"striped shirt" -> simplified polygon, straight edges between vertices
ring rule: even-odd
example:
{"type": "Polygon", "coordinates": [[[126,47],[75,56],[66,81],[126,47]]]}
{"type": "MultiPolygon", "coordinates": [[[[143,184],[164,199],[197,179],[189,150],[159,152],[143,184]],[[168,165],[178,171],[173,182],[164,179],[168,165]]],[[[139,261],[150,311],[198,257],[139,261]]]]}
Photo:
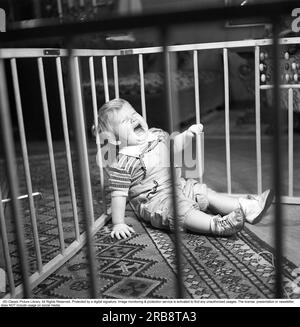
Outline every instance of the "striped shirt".
{"type": "Polygon", "coordinates": [[[166,137],[167,134],[161,130],[154,128],[150,130],[154,139],[152,137],[152,141],[148,142],[147,145],[139,149],[138,154],[130,155],[123,153],[118,154],[117,160],[114,164],[107,168],[108,177],[109,183],[109,189],[111,192],[111,196],[128,196],[129,191],[130,187],[134,186],[142,181],[145,177],[146,169],[143,165],[142,161],[140,160],[139,155],[152,149],[155,142],[153,142],[154,140],[162,137],[166,137]]]}
{"type": "Polygon", "coordinates": [[[129,188],[144,179],[145,169],[143,168],[139,158],[135,157],[128,156],[124,154],[119,154],[118,158],[118,162],[112,166],[108,168],[109,180],[109,188],[112,193],[111,196],[128,196],[129,188]]]}

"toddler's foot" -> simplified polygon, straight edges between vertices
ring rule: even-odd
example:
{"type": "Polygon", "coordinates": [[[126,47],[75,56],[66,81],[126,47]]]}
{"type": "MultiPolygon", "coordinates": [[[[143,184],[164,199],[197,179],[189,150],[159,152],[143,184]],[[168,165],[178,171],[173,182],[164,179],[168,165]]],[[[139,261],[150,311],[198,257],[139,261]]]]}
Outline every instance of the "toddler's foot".
{"type": "Polygon", "coordinates": [[[259,222],[262,218],[264,214],[268,209],[273,201],[274,193],[272,190],[267,190],[261,194],[256,196],[252,195],[248,195],[247,198],[240,198],[239,201],[242,210],[245,216],[246,221],[251,224],[255,224],[259,222]]]}
{"type": "Polygon", "coordinates": [[[211,230],[214,235],[223,236],[230,236],[235,234],[241,230],[242,230],[244,223],[244,217],[243,213],[241,209],[238,209],[225,216],[221,217],[220,215],[214,216],[211,221],[211,230]]]}

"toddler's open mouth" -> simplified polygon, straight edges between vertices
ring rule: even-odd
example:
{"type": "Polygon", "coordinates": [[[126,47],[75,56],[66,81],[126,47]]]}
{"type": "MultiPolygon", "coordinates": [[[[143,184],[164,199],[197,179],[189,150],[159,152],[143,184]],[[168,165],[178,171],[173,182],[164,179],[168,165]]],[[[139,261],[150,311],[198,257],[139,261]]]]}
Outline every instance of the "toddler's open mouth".
{"type": "Polygon", "coordinates": [[[140,124],[139,123],[134,127],[134,131],[137,136],[143,136],[145,135],[145,131],[144,127],[140,124]]]}

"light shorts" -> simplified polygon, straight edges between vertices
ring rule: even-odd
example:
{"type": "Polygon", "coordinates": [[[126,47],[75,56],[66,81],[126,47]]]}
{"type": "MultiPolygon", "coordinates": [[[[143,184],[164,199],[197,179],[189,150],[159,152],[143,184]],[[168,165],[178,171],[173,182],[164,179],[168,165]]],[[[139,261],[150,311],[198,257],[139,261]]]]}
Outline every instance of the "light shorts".
{"type": "MultiPolygon", "coordinates": [[[[174,221],[174,216],[172,195],[171,188],[167,188],[160,191],[154,195],[151,199],[146,202],[139,203],[137,208],[139,216],[145,221],[150,223],[154,227],[161,229],[165,229],[174,230],[175,226],[174,221]]],[[[197,210],[206,211],[209,204],[207,196],[207,188],[206,184],[201,184],[197,181],[193,179],[188,179],[180,178],[180,185],[177,189],[177,217],[180,230],[184,230],[184,223],[185,219],[191,210],[197,210]]]]}

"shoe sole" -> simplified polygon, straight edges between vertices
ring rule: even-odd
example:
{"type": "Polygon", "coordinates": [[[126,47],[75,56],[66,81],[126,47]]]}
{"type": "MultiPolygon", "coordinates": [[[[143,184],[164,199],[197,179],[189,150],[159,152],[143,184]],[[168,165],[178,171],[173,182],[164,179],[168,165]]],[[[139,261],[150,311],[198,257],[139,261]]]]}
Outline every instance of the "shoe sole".
{"type": "Polygon", "coordinates": [[[269,190],[269,192],[265,200],[265,204],[264,207],[261,212],[251,223],[251,224],[255,224],[259,223],[262,219],[266,211],[268,210],[272,203],[274,196],[274,192],[273,190],[269,190]]]}

